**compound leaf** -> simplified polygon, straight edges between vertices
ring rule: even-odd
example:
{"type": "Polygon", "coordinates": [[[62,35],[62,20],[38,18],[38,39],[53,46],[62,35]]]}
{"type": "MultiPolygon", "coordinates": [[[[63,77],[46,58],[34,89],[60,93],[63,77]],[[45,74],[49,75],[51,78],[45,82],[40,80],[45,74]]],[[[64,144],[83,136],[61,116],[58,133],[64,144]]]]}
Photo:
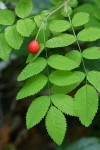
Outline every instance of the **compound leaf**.
{"type": "Polygon", "coordinates": [[[59,145],[61,145],[63,141],[66,131],[66,120],[62,112],[56,108],[52,106],[48,112],[47,116],[46,117],[46,127],[47,131],[50,136],[54,141],[56,143],[59,145]]]}
{"type": "Polygon", "coordinates": [[[30,96],[35,94],[39,92],[46,84],[48,79],[47,78],[47,77],[41,74],[37,75],[36,75],[29,79],[24,86],[20,91],[17,96],[17,100],[30,96]]]}
{"type": "Polygon", "coordinates": [[[32,0],[27,0],[29,1],[25,0],[19,0],[19,2],[17,4],[15,11],[17,16],[21,18],[25,18],[30,15],[31,12],[33,7],[32,0]]]}
{"type": "Polygon", "coordinates": [[[5,37],[3,33],[1,33],[0,36],[0,58],[6,61],[7,60],[8,60],[11,50],[11,48],[7,43],[5,39],[5,37]]]}
{"type": "Polygon", "coordinates": [[[54,72],[50,74],[49,78],[50,82],[54,84],[55,85],[62,86],[66,86],[71,85],[76,83],[81,82],[84,80],[85,76],[86,75],[82,72],[77,71],[73,72],[63,71],[54,71],[54,72]]]}
{"type": "Polygon", "coordinates": [[[70,28],[70,23],[68,21],[62,20],[54,20],[50,22],[49,29],[52,31],[50,32],[57,33],[63,32],[70,28]]]}
{"type": "Polygon", "coordinates": [[[22,81],[28,78],[33,76],[34,75],[38,74],[39,73],[46,67],[47,63],[46,59],[45,59],[41,57],[40,57],[38,58],[37,58],[35,62],[30,63],[23,69],[21,73],[18,77],[18,81],[22,81]]]}
{"type": "Polygon", "coordinates": [[[16,28],[15,24],[14,26],[7,27],[5,30],[5,38],[7,42],[9,45],[10,46],[15,49],[19,49],[20,48],[23,41],[23,39],[17,31],[16,28]]]}
{"type": "Polygon", "coordinates": [[[52,95],[51,98],[52,103],[59,109],[64,113],[68,115],[75,116],[76,116],[74,108],[74,102],[73,98],[67,95],[61,94],[54,94],[56,95],[52,95]]]}
{"type": "Polygon", "coordinates": [[[89,21],[89,14],[84,12],[79,12],[75,14],[72,20],[72,22],[73,26],[77,27],[85,24],[89,21]]]}
{"type": "Polygon", "coordinates": [[[51,89],[51,93],[54,94],[60,94],[58,93],[62,94],[66,94],[69,93],[75,89],[75,88],[79,86],[80,82],[78,83],[73,84],[66,86],[58,86],[54,85],[51,89]]]}
{"type": "Polygon", "coordinates": [[[80,65],[76,65],[78,64],[74,61],[70,59],[65,56],[59,55],[60,54],[56,54],[51,56],[48,58],[48,64],[53,68],[60,70],[69,70],[67,71],[74,69],[78,67],[80,65]]]}
{"type": "Polygon", "coordinates": [[[28,18],[24,19],[22,19],[17,22],[17,27],[16,25],[17,31],[20,33],[18,34],[22,34],[20,35],[24,37],[29,37],[34,29],[35,29],[35,25],[34,21],[28,18]]]}
{"type": "Polygon", "coordinates": [[[80,65],[82,57],[82,55],[79,51],[75,50],[73,50],[69,51],[67,54],[66,52],[66,57],[75,62],[77,65],[78,67],[80,65]]]}
{"type": "Polygon", "coordinates": [[[49,39],[46,43],[46,47],[51,48],[63,47],[68,46],[72,44],[76,41],[76,39],[73,35],[69,34],[62,34],[64,35],[60,35],[56,37],[49,39]]]}
{"type": "Polygon", "coordinates": [[[4,10],[0,10],[0,24],[3,25],[12,25],[13,24],[15,20],[15,16],[13,12],[9,10],[5,9],[4,10]]]}
{"type": "Polygon", "coordinates": [[[29,129],[36,125],[37,124],[43,119],[47,112],[50,105],[50,97],[46,96],[42,96],[38,98],[33,101],[29,107],[26,115],[26,124],[28,129],[29,129]]]}
{"type": "Polygon", "coordinates": [[[84,86],[78,90],[75,96],[75,100],[74,98],[75,104],[75,111],[81,122],[81,123],[87,127],[90,125],[97,111],[98,107],[98,95],[96,91],[93,87],[89,85],[86,85],[84,86]]]}
{"type": "Polygon", "coordinates": [[[79,32],[77,38],[78,36],[78,40],[86,42],[90,42],[95,41],[99,39],[100,39],[100,28],[92,27],[84,29],[83,30],[79,32]]]}
{"type": "Polygon", "coordinates": [[[100,92],[100,72],[96,71],[91,71],[89,72],[88,73],[87,78],[90,83],[100,92]]]}
{"type": "Polygon", "coordinates": [[[92,47],[85,49],[83,52],[83,57],[87,59],[100,59],[100,47],[92,47]]]}

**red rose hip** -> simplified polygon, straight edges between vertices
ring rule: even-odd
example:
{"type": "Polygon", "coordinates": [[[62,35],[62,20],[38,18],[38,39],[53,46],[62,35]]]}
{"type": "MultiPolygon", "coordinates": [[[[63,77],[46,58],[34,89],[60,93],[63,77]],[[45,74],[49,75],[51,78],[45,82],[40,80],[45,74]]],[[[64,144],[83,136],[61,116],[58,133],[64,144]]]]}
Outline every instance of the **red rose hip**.
{"type": "Polygon", "coordinates": [[[38,41],[34,40],[30,42],[28,46],[28,49],[31,54],[35,54],[38,53],[39,49],[40,49],[40,45],[39,45],[38,41]]]}

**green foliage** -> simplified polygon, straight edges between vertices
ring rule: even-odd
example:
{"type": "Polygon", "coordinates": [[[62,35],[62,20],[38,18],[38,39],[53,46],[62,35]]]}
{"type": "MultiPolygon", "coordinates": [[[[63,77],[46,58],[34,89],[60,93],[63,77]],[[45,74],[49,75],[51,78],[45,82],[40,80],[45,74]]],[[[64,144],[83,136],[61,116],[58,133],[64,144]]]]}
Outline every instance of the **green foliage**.
{"type": "Polygon", "coordinates": [[[40,122],[44,117],[45,116],[50,105],[50,98],[47,96],[42,96],[38,98],[32,102],[27,112],[26,117],[26,124],[28,129],[32,128],[34,126],[40,122]]]}
{"type": "Polygon", "coordinates": [[[63,32],[70,28],[70,23],[68,21],[60,20],[54,20],[50,23],[49,28],[50,29],[52,33],[58,33],[63,32]]]}
{"type": "Polygon", "coordinates": [[[27,97],[33,95],[37,93],[41,90],[42,90],[45,85],[46,85],[47,81],[47,77],[43,75],[39,74],[40,75],[36,75],[32,77],[28,80],[24,86],[20,91],[17,96],[17,100],[27,97]]]}
{"type": "Polygon", "coordinates": [[[81,62],[82,54],[78,51],[76,50],[73,50],[69,51],[67,54],[66,52],[66,57],[71,60],[74,61],[75,64],[77,64],[77,68],[80,64],[81,62]]]}
{"type": "Polygon", "coordinates": [[[15,20],[15,16],[13,12],[9,10],[5,9],[7,10],[0,10],[0,24],[3,25],[12,25],[13,24],[15,20]]]}
{"type": "Polygon", "coordinates": [[[86,49],[83,51],[83,57],[87,59],[100,59],[100,47],[90,47],[86,49]]]}
{"type": "MultiPolygon", "coordinates": [[[[33,101],[28,110],[26,117],[26,124],[28,129],[31,128],[37,124],[46,116],[46,126],[48,133],[53,140],[60,146],[65,136],[66,128],[66,120],[63,113],[67,115],[73,116],[77,116],[83,125],[88,126],[90,125],[97,111],[98,107],[98,92],[100,92],[100,74],[99,70],[100,56],[100,45],[99,41],[100,37],[100,17],[99,12],[100,8],[100,4],[99,0],[93,1],[89,3],[82,4],[78,5],[78,1],[76,0],[67,1],[63,0],[50,0],[53,5],[49,10],[44,10],[38,14],[34,15],[35,10],[31,13],[33,5],[31,0],[28,1],[24,0],[19,0],[15,7],[15,13],[8,9],[0,10],[0,58],[4,60],[8,60],[11,50],[11,49],[16,50],[20,49],[24,57],[26,52],[28,45],[31,40],[37,40],[40,46],[40,51],[36,54],[29,54],[26,62],[27,64],[18,77],[18,81],[22,81],[26,80],[26,84],[22,84],[22,88],[17,95],[17,100],[22,99],[31,96],[35,95],[35,101],[33,101]],[[45,92],[48,96],[42,96],[45,92]],[[48,81],[48,87],[46,85],[48,81]],[[43,94],[41,91],[43,88],[43,94]]],[[[20,54],[20,51],[16,53],[20,54]]]]}
{"type": "Polygon", "coordinates": [[[17,27],[16,25],[17,31],[20,33],[18,34],[22,34],[20,35],[24,37],[29,37],[34,29],[35,29],[35,24],[31,19],[27,18],[26,19],[22,19],[17,22],[17,27]]]}
{"type": "Polygon", "coordinates": [[[11,52],[11,48],[7,43],[6,41],[3,33],[1,33],[0,36],[0,58],[1,58],[6,61],[8,60],[10,52],[11,52]]]}
{"type": "Polygon", "coordinates": [[[100,72],[96,71],[91,71],[89,72],[88,73],[87,78],[90,83],[100,92],[100,72]]]}
{"type": "Polygon", "coordinates": [[[98,100],[99,102],[98,97],[98,95],[95,89],[91,86],[87,84],[86,85],[79,89],[76,94],[74,99],[75,103],[75,111],[81,122],[81,123],[87,127],[90,125],[97,111],[98,107],[98,100]]]}
{"type": "Polygon", "coordinates": [[[14,26],[7,27],[5,30],[5,38],[7,42],[9,45],[10,46],[15,49],[19,49],[21,47],[23,40],[23,39],[17,31],[16,29],[16,25],[12,25],[14,26]]]}
{"type": "Polygon", "coordinates": [[[64,35],[60,35],[56,37],[49,39],[46,43],[46,47],[51,48],[63,47],[68,46],[74,43],[76,40],[74,36],[70,34],[62,34],[64,35]]]}
{"type": "Polygon", "coordinates": [[[23,0],[19,0],[19,2],[17,4],[15,11],[18,17],[23,18],[25,18],[30,15],[31,11],[33,7],[32,2],[32,0],[27,0],[29,1],[23,0]]]}
{"type": "Polygon", "coordinates": [[[53,140],[59,145],[61,145],[62,142],[64,138],[66,131],[66,120],[64,116],[61,111],[56,108],[53,106],[52,106],[48,112],[46,118],[46,128],[48,132],[48,133],[53,140]]]}
{"type": "Polygon", "coordinates": [[[55,94],[57,95],[52,95],[51,98],[51,100],[55,106],[56,107],[62,111],[64,113],[72,116],[76,116],[74,108],[74,102],[73,98],[67,95],[61,94],[55,94]]]}
{"type": "Polygon", "coordinates": [[[58,93],[63,94],[67,94],[74,90],[77,86],[78,88],[78,86],[80,83],[81,82],[77,83],[65,86],[58,86],[54,85],[51,89],[51,93],[54,94],[60,94],[58,93]]]}
{"type": "Polygon", "coordinates": [[[50,82],[54,84],[54,85],[63,86],[67,86],[73,84],[77,84],[75,83],[82,82],[84,80],[85,76],[86,75],[82,72],[77,71],[73,72],[63,71],[54,71],[54,72],[50,74],[49,78],[50,82]]]}
{"type": "Polygon", "coordinates": [[[72,20],[72,22],[73,26],[77,27],[85,24],[89,21],[89,14],[88,13],[80,12],[76,14],[75,14],[72,20]]]}
{"type": "Polygon", "coordinates": [[[100,39],[100,28],[92,27],[85,29],[79,32],[78,35],[78,40],[86,42],[90,42],[95,41],[99,39],[100,39]]]}
{"type": "Polygon", "coordinates": [[[65,70],[69,71],[78,67],[80,65],[76,65],[78,64],[74,61],[66,57],[61,55],[56,54],[51,56],[48,58],[48,64],[53,68],[60,70],[65,70]]]}
{"type": "Polygon", "coordinates": [[[28,78],[34,76],[32,75],[37,75],[38,74],[46,67],[47,63],[46,59],[45,59],[41,57],[40,57],[38,58],[37,58],[35,62],[30,63],[25,67],[21,73],[18,78],[18,81],[22,81],[28,78]]]}

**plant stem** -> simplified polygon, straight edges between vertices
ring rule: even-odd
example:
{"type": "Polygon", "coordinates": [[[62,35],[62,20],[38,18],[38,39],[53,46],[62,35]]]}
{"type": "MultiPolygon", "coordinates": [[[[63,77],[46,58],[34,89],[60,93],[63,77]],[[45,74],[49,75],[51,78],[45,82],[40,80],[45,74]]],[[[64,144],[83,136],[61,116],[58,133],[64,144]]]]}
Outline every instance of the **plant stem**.
{"type": "MultiPolygon", "coordinates": [[[[51,94],[50,89],[49,76],[50,73],[49,72],[48,59],[48,54],[46,46],[45,47],[46,56],[47,64],[47,73],[48,81],[48,85],[49,97],[51,94]]],[[[44,29],[43,27],[43,32],[44,44],[44,46],[46,42],[45,37],[44,29]]]]}
{"type": "Polygon", "coordinates": [[[80,46],[79,41],[75,32],[74,27],[72,23],[72,21],[69,14],[68,15],[68,16],[72,29],[74,36],[75,36],[78,47],[81,54],[81,57],[83,66],[86,76],[87,79],[87,72],[83,58],[82,53],[81,47],[80,46]]]}
{"type": "Polygon", "coordinates": [[[38,36],[40,32],[40,31],[44,25],[45,23],[49,18],[50,17],[55,13],[65,6],[65,4],[67,4],[72,0],[68,0],[66,1],[60,6],[54,10],[49,14],[47,16],[42,22],[36,36],[35,40],[37,40],[38,36]]]}

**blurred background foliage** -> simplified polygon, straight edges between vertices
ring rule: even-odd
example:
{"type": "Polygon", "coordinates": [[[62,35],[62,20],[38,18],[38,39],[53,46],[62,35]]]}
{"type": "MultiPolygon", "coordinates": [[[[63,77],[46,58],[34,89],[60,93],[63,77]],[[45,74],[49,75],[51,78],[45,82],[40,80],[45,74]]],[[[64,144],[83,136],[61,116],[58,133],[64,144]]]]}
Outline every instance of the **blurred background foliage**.
{"type": "MultiPolygon", "coordinates": [[[[10,58],[9,58],[8,62],[3,62],[5,61],[0,60],[0,150],[27,150],[25,149],[32,150],[30,149],[39,150],[100,150],[100,109],[92,124],[89,128],[84,128],[86,127],[81,126],[77,119],[74,119],[70,117],[68,117],[68,123],[70,127],[69,127],[66,140],[61,147],[58,147],[49,139],[45,129],[43,123],[42,123],[37,127],[27,132],[25,126],[25,114],[28,106],[31,101],[31,99],[26,99],[24,103],[22,102],[16,102],[16,95],[17,91],[16,87],[19,88],[23,85],[18,84],[16,80],[19,73],[25,64],[25,60],[26,60],[28,55],[27,48],[28,43],[34,38],[34,34],[33,32],[33,36],[29,38],[26,38],[20,50],[18,51],[13,51],[10,58]],[[69,122],[73,122],[70,125],[69,122]],[[76,143],[74,141],[77,139],[76,143]],[[87,138],[82,138],[85,137],[87,138]]],[[[98,28],[100,28],[100,0],[78,0],[79,5],[75,8],[73,8],[73,12],[72,15],[77,12],[83,11],[84,12],[88,12],[90,15],[90,19],[88,23],[86,24],[85,28],[89,27],[90,26],[94,26],[98,28]]],[[[33,0],[33,3],[34,7],[31,15],[35,15],[44,10],[47,10],[52,7],[52,3],[49,1],[56,1],[54,0],[33,0]]],[[[100,72],[100,60],[84,60],[88,70],[93,70],[91,69],[99,70],[100,72]]],[[[8,8],[14,10],[16,4],[18,0],[3,0],[0,2],[0,6],[2,5],[1,2],[8,8]]],[[[86,43],[86,45],[82,45],[82,50],[86,47],[95,45],[100,47],[100,40],[93,43],[86,43]]],[[[77,28],[76,31],[77,33],[77,28]]]]}

